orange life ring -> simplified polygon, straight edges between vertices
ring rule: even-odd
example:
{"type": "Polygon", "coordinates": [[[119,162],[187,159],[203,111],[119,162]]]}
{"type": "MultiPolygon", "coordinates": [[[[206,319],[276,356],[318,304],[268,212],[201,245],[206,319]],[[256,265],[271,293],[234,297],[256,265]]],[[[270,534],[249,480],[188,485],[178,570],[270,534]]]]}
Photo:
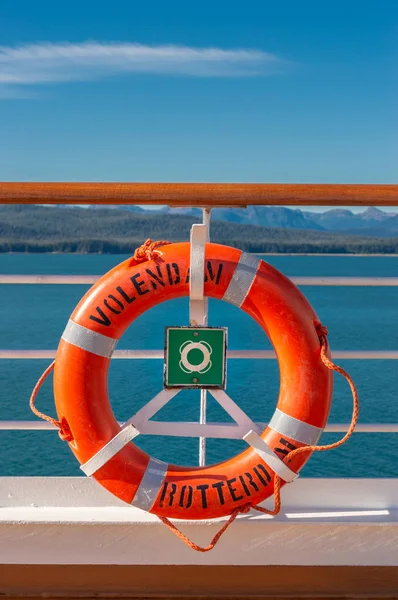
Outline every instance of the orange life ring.
{"type": "MultiPolygon", "coordinates": [[[[256,440],[244,451],[232,459],[206,467],[186,467],[167,464],[152,458],[133,443],[129,443],[93,474],[94,478],[110,492],[125,502],[161,516],[188,519],[216,518],[230,514],[236,508],[248,503],[256,505],[273,494],[275,473],[262,449],[267,449],[271,457],[283,459],[293,448],[316,443],[327,421],[330,409],[332,392],[332,373],[320,361],[320,343],[316,329],[319,319],[302,293],[291,281],[263,260],[230,247],[207,243],[205,257],[206,275],[204,287],[205,296],[225,300],[239,306],[257,321],[271,340],[277,355],[280,371],[280,392],[276,411],[270,423],[256,440]]],[[[111,355],[118,340],[129,325],[146,310],[166,300],[189,295],[190,243],[177,243],[161,247],[158,258],[136,265],[129,259],[118,265],[96,282],[82,299],[72,314],[57,350],[54,377],[54,396],[59,419],[67,421],[73,437],[70,447],[81,464],[86,463],[121,431],[112,411],[107,392],[107,378],[111,355]]],[[[287,468],[297,473],[309,458],[309,452],[294,457],[287,468]]]]}

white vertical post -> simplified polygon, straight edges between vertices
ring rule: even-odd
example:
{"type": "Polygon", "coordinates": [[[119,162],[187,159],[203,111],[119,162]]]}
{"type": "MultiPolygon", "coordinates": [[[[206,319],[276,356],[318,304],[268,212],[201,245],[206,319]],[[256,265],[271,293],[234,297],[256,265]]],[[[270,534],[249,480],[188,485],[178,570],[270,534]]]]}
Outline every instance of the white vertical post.
{"type": "MultiPolygon", "coordinates": [[[[206,415],[207,411],[207,392],[204,388],[200,392],[200,424],[206,424],[207,419],[206,415]]],[[[206,460],[206,438],[202,436],[199,440],[199,466],[205,466],[206,460]]],[[[210,238],[210,225],[211,209],[207,208],[202,208],[203,218],[203,223],[207,229],[207,242],[210,238]]],[[[204,325],[208,325],[208,298],[204,297],[205,311],[204,325]]]]}
{"type": "Polygon", "coordinates": [[[190,242],[190,325],[196,327],[204,326],[207,322],[207,303],[204,297],[204,283],[205,247],[208,237],[207,228],[205,224],[194,224],[191,229],[190,242]]]}
{"type": "MultiPolygon", "coordinates": [[[[205,252],[205,246],[209,239],[210,209],[203,208],[203,224],[193,224],[191,231],[190,241],[191,245],[190,256],[190,326],[206,326],[208,323],[208,299],[204,297],[205,252]]],[[[206,412],[207,394],[206,390],[200,390],[200,424],[206,424],[206,412]]],[[[206,439],[201,437],[199,440],[199,465],[204,467],[206,458],[206,439]]]]}

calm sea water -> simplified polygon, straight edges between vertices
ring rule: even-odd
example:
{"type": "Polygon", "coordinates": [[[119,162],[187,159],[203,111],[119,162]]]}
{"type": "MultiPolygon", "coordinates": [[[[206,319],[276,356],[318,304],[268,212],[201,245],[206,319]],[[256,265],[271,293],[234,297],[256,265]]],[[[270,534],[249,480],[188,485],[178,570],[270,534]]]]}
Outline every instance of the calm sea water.
{"type": "MultiPolygon", "coordinates": [[[[303,291],[328,329],[331,349],[350,350],[398,349],[398,288],[361,287],[357,288],[303,287],[303,291]]],[[[70,314],[89,286],[81,285],[1,285],[0,349],[55,349],[70,314]]],[[[392,459],[398,442],[393,434],[357,434],[341,449],[312,456],[302,473],[308,477],[398,477],[398,463],[392,459]]],[[[81,475],[78,464],[66,444],[53,432],[0,432],[0,475],[81,475]]],[[[353,376],[359,390],[361,403],[360,422],[398,422],[398,369],[395,361],[347,361],[339,361],[353,376]]],[[[228,364],[228,392],[254,420],[267,420],[272,415],[278,395],[279,378],[277,361],[230,360],[228,364]]],[[[124,421],[162,388],[162,360],[114,360],[111,365],[109,388],[115,416],[124,421]]],[[[265,259],[287,275],[398,276],[398,257],[308,256],[272,256],[265,259]]],[[[119,255],[4,255],[0,256],[0,272],[26,274],[102,274],[127,257],[119,255]]],[[[28,406],[29,395],[37,379],[49,362],[45,360],[0,360],[0,420],[33,419],[28,406]]],[[[164,325],[188,324],[188,301],[184,299],[163,304],[143,315],[129,330],[117,348],[154,349],[163,347],[164,325]]],[[[229,349],[270,349],[270,344],[257,324],[237,308],[217,301],[210,301],[210,325],[229,327],[229,349]]],[[[164,460],[181,464],[197,464],[198,444],[197,439],[141,436],[137,443],[152,454],[164,460]]],[[[155,417],[160,420],[199,420],[199,392],[187,391],[177,396],[155,417]]],[[[348,385],[337,375],[330,422],[349,422],[353,403],[348,385]]],[[[241,451],[246,444],[238,441],[207,440],[207,462],[216,462],[241,451]]],[[[39,409],[55,415],[51,382],[47,381],[38,399],[39,409]]],[[[208,419],[228,421],[229,417],[209,398],[208,419]]],[[[328,443],[338,438],[339,434],[324,434],[321,442],[328,443]]]]}

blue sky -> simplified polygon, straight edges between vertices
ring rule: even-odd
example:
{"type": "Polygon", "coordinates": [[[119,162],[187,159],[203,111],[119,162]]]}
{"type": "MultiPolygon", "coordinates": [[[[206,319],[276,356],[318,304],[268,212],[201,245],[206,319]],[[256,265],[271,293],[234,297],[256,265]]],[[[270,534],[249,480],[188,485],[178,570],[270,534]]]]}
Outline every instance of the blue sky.
{"type": "Polygon", "coordinates": [[[0,9],[0,180],[107,181],[172,181],[397,183],[398,157],[398,1],[285,1],[281,2],[216,0],[155,2],[71,0],[61,1],[1,0],[0,9]]]}

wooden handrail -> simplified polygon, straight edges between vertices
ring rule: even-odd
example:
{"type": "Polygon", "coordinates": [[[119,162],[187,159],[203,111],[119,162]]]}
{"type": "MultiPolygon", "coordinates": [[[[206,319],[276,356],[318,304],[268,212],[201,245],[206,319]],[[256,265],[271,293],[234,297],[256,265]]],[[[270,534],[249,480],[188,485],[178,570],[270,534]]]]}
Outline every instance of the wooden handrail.
{"type": "Polygon", "coordinates": [[[277,205],[370,206],[398,206],[398,184],[248,184],[228,183],[52,183],[0,182],[0,204],[126,204],[184,206],[236,206],[259,205],[277,205]]]}

